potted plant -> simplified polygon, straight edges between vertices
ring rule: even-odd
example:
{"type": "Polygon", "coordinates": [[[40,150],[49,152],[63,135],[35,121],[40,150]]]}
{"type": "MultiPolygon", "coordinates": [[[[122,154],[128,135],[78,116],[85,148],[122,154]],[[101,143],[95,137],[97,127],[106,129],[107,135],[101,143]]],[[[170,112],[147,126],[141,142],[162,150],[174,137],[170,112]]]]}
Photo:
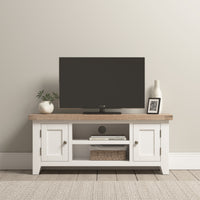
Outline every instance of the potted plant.
{"type": "Polygon", "coordinates": [[[44,114],[51,113],[53,112],[54,108],[53,102],[57,99],[59,98],[58,94],[54,92],[48,93],[50,92],[44,92],[46,91],[42,90],[41,91],[40,90],[36,96],[39,99],[43,101],[41,103],[40,101],[38,108],[39,108],[39,112],[44,114]]]}

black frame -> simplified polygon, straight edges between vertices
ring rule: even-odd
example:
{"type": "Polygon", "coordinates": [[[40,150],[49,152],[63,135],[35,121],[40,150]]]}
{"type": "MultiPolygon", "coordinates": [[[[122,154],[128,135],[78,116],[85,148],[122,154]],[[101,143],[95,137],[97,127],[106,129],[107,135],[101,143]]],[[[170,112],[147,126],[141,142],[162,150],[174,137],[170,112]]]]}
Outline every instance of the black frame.
{"type": "Polygon", "coordinates": [[[147,110],[147,114],[159,114],[160,108],[160,106],[161,98],[150,98],[148,99],[147,110]],[[149,111],[150,101],[152,100],[158,100],[158,107],[157,111],[152,113],[152,112],[149,111]]]}

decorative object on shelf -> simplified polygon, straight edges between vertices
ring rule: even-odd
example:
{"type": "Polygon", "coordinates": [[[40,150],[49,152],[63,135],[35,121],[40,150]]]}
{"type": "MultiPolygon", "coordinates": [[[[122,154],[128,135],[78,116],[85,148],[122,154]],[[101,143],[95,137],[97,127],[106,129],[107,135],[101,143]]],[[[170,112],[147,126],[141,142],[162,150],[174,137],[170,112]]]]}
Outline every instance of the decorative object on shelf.
{"type": "Polygon", "coordinates": [[[162,111],[162,104],[163,100],[162,96],[162,92],[160,88],[160,81],[158,80],[154,80],[154,88],[153,86],[151,97],[154,98],[160,98],[160,106],[159,113],[163,112],[162,111]]]}
{"type": "Polygon", "coordinates": [[[128,146],[114,145],[111,146],[107,145],[108,146],[103,145],[94,145],[90,146],[90,160],[123,160],[128,160],[127,152],[128,146]]]}
{"type": "Polygon", "coordinates": [[[122,140],[126,140],[126,137],[124,136],[92,136],[88,139],[91,141],[105,141],[114,140],[118,141],[122,140]]]}
{"type": "Polygon", "coordinates": [[[47,114],[48,114],[52,113],[54,109],[54,105],[53,102],[57,99],[59,98],[58,94],[54,92],[48,93],[50,92],[44,92],[46,91],[42,90],[41,91],[40,90],[36,96],[37,98],[42,100],[42,102],[40,102],[38,108],[40,113],[47,114]]]}
{"type": "Polygon", "coordinates": [[[160,100],[162,99],[158,98],[149,98],[148,103],[147,110],[147,114],[159,114],[160,104],[160,100]]]}

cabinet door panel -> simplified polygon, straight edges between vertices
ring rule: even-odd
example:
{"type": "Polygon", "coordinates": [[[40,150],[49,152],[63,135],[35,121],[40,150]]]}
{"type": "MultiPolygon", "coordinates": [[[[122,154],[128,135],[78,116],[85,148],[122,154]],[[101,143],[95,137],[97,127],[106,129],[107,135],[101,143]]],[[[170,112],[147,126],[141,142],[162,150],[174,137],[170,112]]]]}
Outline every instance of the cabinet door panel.
{"type": "Polygon", "coordinates": [[[134,127],[134,161],[160,161],[160,125],[158,124],[135,124],[134,127]]]}
{"type": "Polygon", "coordinates": [[[60,124],[42,124],[42,161],[68,161],[68,125],[60,124]],[[65,143],[66,141],[66,145],[65,143]]]}

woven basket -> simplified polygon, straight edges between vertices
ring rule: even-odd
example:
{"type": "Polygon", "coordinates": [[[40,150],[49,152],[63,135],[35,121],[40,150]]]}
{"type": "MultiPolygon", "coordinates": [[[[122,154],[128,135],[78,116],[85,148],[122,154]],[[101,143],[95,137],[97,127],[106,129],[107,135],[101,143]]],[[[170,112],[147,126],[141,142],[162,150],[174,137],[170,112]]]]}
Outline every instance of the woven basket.
{"type": "Polygon", "coordinates": [[[127,151],[123,150],[116,151],[115,149],[115,151],[109,150],[91,150],[90,153],[90,160],[127,160],[127,151]]]}

